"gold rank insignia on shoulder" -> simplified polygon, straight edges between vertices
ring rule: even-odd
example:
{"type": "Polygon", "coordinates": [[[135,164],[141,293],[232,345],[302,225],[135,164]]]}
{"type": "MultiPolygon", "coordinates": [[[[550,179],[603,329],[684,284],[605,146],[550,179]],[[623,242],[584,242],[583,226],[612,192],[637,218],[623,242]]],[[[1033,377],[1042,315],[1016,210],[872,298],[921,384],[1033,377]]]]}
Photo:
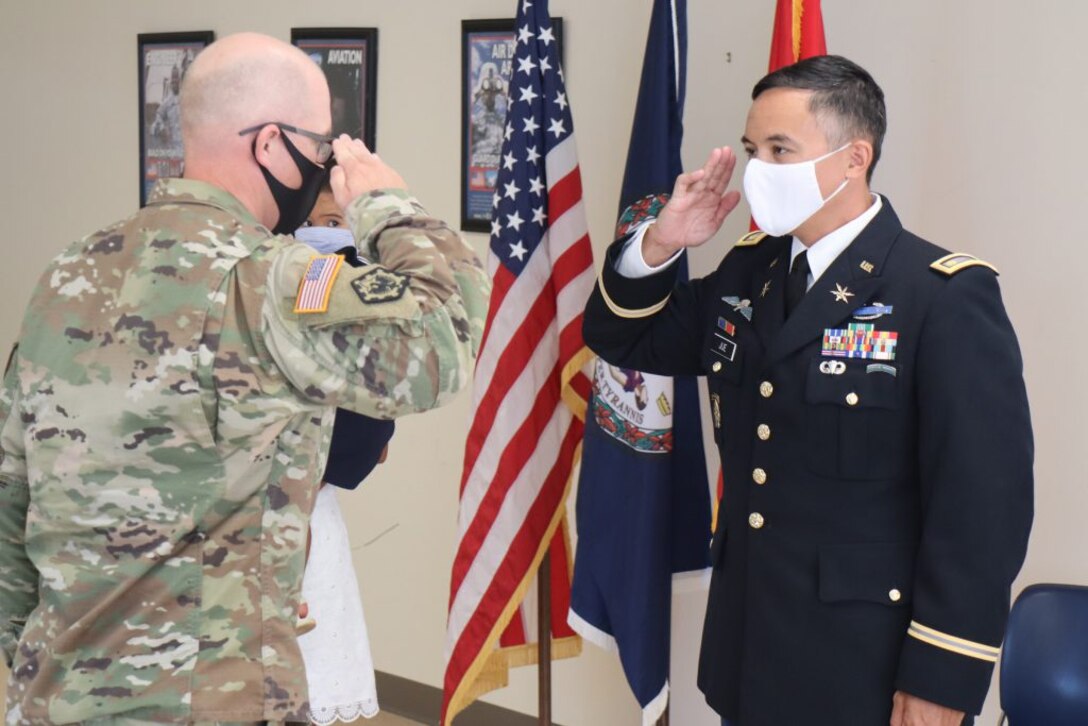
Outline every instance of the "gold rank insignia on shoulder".
{"type": "Polygon", "coordinates": [[[408,277],[402,274],[380,268],[376,268],[369,271],[352,281],[352,287],[361,301],[367,304],[375,304],[392,302],[400,299],[408,288],[409,282],[408,277]]]}
{"type": "Polygon", "coordinates": [[[300,283],[293,311],[297,314],[323,313],[327,311],[332,288],[344,260],[340,255],[333,254],[317,255],[310,258],[306,270],[300,283]]]}
{"type": "Polygon", "coordinates": [[[734,247],[748,247],[758,245],[767,235],[767,233],[757,230],[744,235],[735,243],[734,247]]]}
{"type": "Polygon", "coordinates": [[[979,266],[985,267],[991,270],[996,274],[1000,274],[996,267],[969,254],[963,253],[952,253],[937,260],[930,265],[930,268],[947,275],[951,276],[961,271],[970,267],[979,266]]]}

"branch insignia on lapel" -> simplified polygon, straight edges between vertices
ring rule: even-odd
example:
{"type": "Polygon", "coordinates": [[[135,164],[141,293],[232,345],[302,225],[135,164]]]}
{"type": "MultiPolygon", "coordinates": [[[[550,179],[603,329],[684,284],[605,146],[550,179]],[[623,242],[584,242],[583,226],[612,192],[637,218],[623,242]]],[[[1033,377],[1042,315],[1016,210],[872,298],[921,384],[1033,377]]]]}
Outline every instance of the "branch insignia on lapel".
{"type": "Polygon", "coordinates": [[[836,290],[830,291],[837,302],[844,302],[848,303],[850,297],[854,296],[854,293],[850,292],[848,288],[836,282],[836,290]]]}

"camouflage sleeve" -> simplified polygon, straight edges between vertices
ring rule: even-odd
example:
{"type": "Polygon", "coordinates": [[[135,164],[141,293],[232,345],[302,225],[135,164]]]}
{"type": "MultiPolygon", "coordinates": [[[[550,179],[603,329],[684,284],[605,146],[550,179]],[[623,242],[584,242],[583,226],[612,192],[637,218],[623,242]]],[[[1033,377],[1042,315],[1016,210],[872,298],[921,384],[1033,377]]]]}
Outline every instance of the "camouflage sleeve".
{"type": "Polygon", "coordinates": [[[379,263],[355,269],[341,264],[336,257],[318,255],[306,245],[287,245],[272,264],[263,313],[263,338],[270,354],[290,381],[309,399],[384,419],[441,406],[467,383],[482,335],[491,283],[473,249],[445,223],[430,216],[406,191],[375,191],[356,200],[348,211],[361,256],[379,263]]]}
{"type": "Polygon", "coordinates": [[[17,393],[17,351],[13,351],[4,378],[4,383],[0,399],[0,649],[9,668],[27,618],[37,603],[38,573],[27,557],[25,546],[25,532],[29,495],[23,440],[22,418],[16,413],[17,393]]]}

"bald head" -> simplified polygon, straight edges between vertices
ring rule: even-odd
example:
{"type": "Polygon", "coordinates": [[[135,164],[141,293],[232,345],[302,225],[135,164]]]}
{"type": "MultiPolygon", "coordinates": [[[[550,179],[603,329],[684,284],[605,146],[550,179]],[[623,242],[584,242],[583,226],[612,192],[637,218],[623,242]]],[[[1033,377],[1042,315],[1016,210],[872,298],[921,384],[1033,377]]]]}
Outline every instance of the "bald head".
{"type": "Polygon", "coordinates": [[[276,121],[304,126],[323,113],[328,114],[329,92],[324,76],[315,63],[299,49],[275,38],[254,33],[240,33],[219,40],[201,52],[185,75],[180,95],[182,131],[186,151],[197,153],[203,147],[214,146],[243,129],[258,124],[276,121]]]}
{"type": "Polygon", "coordinates": [[[328,134],[331,128],[330,94],[323,72],[306,54],[284,42],[261,34],[244,33],[225,37],[202,50],[183,78],[180,100],[186,178],[210,183],[231,193],[266,226],[273,228],[281,214],[264,174],[268,173],[287,188],[296,189],[302,182],[301,169],[288,152],[288,143],[311,161],[316,159],[316,141],[297,134],[291,142],[277,124],[285,124],[319,134],[328,134]],[[261,128],[242,136],[238,132],[257,126],[261,128]]]}

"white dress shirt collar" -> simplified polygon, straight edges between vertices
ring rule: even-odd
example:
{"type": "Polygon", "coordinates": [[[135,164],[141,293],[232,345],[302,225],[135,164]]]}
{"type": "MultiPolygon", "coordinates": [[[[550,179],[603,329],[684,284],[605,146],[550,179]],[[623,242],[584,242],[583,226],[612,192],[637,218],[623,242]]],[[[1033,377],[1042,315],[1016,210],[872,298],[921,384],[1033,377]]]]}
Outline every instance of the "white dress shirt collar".
{"type": "MultiPolygon", "coordinates": [[[[807,259],[810,269],[808,289],[814,284],[833,262],[856,238],[880,211],[882,207],[882,199],[878,194],[872,193],[873,202],[864,213],[812,244],[808,249],[807,259]]],[[[794,237],[792,242],[790,262],[792,268],[793,261],[800,252],[806,249],[801,241],[794,237]]]]}

